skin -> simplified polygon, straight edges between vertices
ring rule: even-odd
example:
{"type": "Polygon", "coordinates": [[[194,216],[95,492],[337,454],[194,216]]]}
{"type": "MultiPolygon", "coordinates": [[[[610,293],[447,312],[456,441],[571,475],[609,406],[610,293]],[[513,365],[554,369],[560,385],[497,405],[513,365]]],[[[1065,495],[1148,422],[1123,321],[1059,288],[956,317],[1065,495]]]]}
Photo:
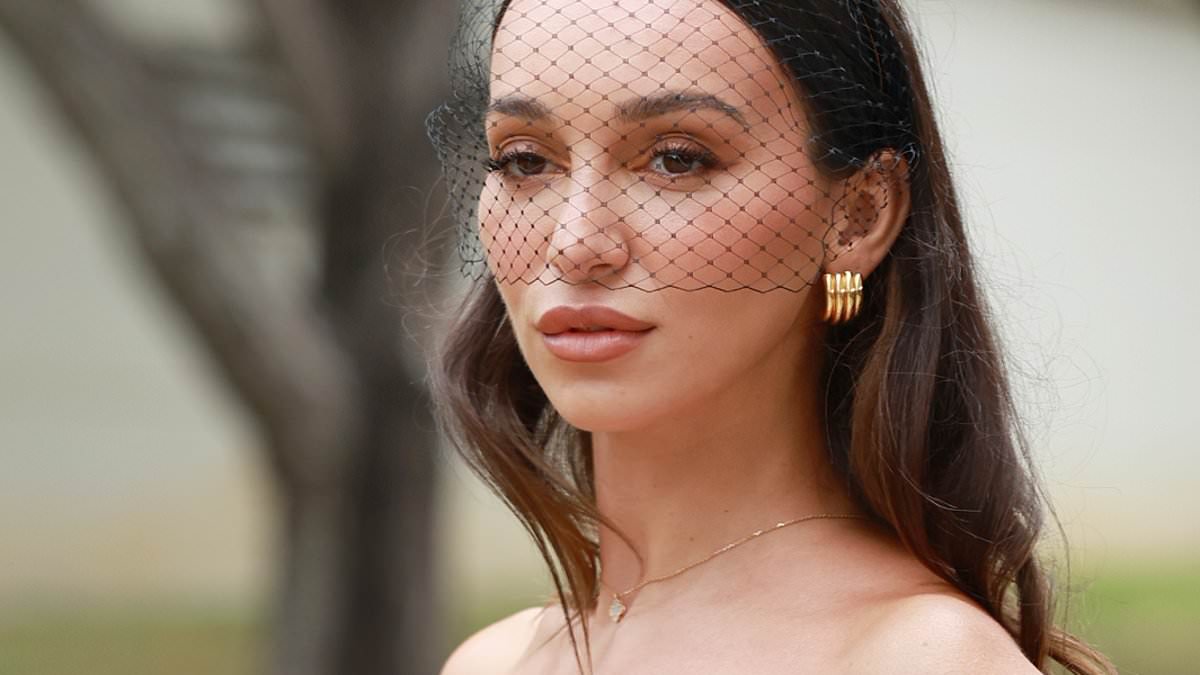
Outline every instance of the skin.
{"type": "MultiPolygon", "coordinates": [[[[893,242],[908,213],[909,197],[900,173],[877,171],[842,179],[825,176],[809,161],[803,103],[753,29],[715,0],[515,0],[499,25],[493,55],[488,139],[493,158],[509,158],[488,177],[480,202],[480,232],[522,354],[554,406],[569,423],[593,433],[597,504],[628,539],[605,527],[599,532],[604,584],[619,589],[674,571],[755,530],[806,514],[861,514],[825,459],[819,382],[824,294],[819,274],[851,269],[868,279],[893,242]],[[572,363],[550,354],[533,324],[551,306],[602,303],[655,326],[636,350],[604,363],[572,363]],[[668,93],[689,96],[690,106],[631,121],[632,102],[668,93]]],[[[1035,672],[999,624],[906,552],[891,535],[863,521],[817,519],[770,532],[667,581],[650,584],[626,599],[630,614],[618,625],[606,617],[612,594],[603,590],[590,626],[595,673],[732,673],[1035,672]]],[[[443,673],[574,673],[575,663],[558,608],[531,608],[485,628],[456,649],[443,673]]]]}

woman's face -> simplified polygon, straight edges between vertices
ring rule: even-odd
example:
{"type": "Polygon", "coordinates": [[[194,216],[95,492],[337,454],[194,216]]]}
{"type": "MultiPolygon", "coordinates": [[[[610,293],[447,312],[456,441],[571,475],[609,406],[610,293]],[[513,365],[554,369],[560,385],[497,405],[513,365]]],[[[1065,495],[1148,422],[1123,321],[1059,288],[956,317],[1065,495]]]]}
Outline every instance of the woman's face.
{"type": "Polygon", "coordinates": [[[809,132],[792,84],[756,33],[717,0],[514,0],[500,22],[493,47],[487,134],[492,161],[479,206],[480,236],[524,358],[557,410],[573,425],[591,431],[622,431],[646,427],[722,393],[759,391],[766,380],[790,381],[802,363],[805,336],[816,318],[809,291],[818,275],[836,196],[804,151],[809,132]],[[606,305],[654,327],[631,341],[635,348],[603,361],[578,361],[554,350],[537,326],[546,311],[561,306],[606,305]]]}

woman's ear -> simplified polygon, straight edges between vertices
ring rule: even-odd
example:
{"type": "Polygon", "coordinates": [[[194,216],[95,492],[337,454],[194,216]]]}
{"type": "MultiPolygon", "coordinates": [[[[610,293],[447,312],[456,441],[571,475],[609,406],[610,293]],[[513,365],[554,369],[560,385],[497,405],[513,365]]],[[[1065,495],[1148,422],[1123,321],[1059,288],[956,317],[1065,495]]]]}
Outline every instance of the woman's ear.
{"type": "Polygon", "coordinates": [[[892,246],[909,215],[911,202],[908,160],[891,149],[885,149],[872,156],[865,166],[843,181],[836,196],[832,224],[826,236],[824,272],[834,273],[848,270],[867,276],[878,266],[892,246]]]}

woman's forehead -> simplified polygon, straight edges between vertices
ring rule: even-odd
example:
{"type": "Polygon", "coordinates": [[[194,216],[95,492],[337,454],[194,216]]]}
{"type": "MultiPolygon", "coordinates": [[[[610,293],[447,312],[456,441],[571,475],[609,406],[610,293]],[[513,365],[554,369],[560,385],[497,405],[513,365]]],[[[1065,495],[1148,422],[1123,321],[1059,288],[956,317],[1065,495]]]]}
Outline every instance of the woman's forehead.
{"type": "Polygon", "coordinates": [[[600,114],[603,107],[617,108],[622,101],[674,91],[713,96],[739,109],[751,124],[776,118],[790,109],[792,93],[775,58],[756,33],[718,0],[513,0],[501,21],[494,40],[491,70],[491,94],[493,101],[517,94],[534,99],[569,122],[573,109],[600,114]]]}

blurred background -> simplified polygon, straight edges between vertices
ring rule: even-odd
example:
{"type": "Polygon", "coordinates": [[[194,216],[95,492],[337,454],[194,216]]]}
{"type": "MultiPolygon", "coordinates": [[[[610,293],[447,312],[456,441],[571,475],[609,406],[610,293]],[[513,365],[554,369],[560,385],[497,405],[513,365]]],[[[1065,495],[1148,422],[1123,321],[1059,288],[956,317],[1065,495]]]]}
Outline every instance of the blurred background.
{"type": "MultiPolygon", "coordinates": [[[[447,0],[0,0],[0,606],[0,675],[432,672],[465,635],[548,594],[542,564],[513,518],[438,442],[422,388],[422,351],[438,321],[424,307],[455,287],[453,278],[422,277],[419,267],[449,249],[419,226],[437,216],[436,164],[420,122],[442,97],[454,10],[447,0]],[[420,246],[428,261],[405,256],[420,246]]],[[[1124,673],[1200,673],[1200,446],[1194,426],[1200,380],[1200,280],[1187,272],[1200,250],[1200,219],[1189,199],[1200,193],[1200,3],[1162,0],[918,0],[912,7],[984,276],[1007,344],[1037,458],[1067,537],[1050,534],[1043,554],[1058,563],[1071,627],[1112,655],[1124,673]]]]}

